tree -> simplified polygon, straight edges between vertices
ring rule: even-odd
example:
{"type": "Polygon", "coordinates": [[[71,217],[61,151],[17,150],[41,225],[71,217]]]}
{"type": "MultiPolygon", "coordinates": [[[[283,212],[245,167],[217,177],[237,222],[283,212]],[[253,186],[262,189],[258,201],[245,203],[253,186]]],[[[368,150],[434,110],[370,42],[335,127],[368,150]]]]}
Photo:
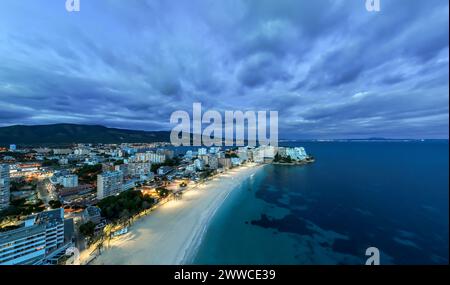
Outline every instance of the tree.
{"type": "Polygon", "coordinates": [[[162,164],[151,164],[151,170],[152,172],[156,172],[161,165],[162,167],[162,164]]]}
{"type": "Polygon", "coordinates": [[[49,160],[45,158],[43,162],[42,161],[42,166],[45,167],[52,167],[59,166],[59,163],[57,159],[55,159],[49,160]]]}
{"type": "Polygon", "coordinates": [[[58,200],[51,200],[50,199],[49,204],[52,209],[56,209],[61,207],[62,205],[62,203],[58,200]]]}
{"type": "Polygon", "coordinates": [[[281,160],[281,156],[277,153],[274,158],[274,162],[279,162],[281,160]]]}
{"type": "Polygon", "coordinates": [[[122,210],[122,211],[120,215],[120,218],[123,219],[128,219],[130,216],[130,212],[126,209],[122,210]]]}
{"type": "Polygon", "coordinates": [[[89,238],[93,237],[95,231],[95,227],[96,225],[91,221],[90,221],[86,223],[81,225],[79,229],[81,234],[86,237],[90,237],[89,238]]]}
{"type": "Polygon", "coordinates": [[[238,156],[236,153],[232,152],[226,152],[225,154],[225,158],[237,158],[238,156]]]}
{"type": "Polygon", "coordinates": [[[157,192],[160,198],[164,198],[168,196],[169,194],[169,190],[163,187],[158,187],[157,189],[156,187],[156,192],[157,192]]]}
{"type": "Polygon", "coordinates": [[[138,213],[150,207],[155,201],[151,197],[145,196],[139,191],[133,191],[129,190],[121,193],[117,196],[111,196],[101,200],[97,205],[101,210],[104,217],[112,221],[116,221],[126,216],[130,216],[138,213]],[[146,202],[145,204],[142,202],[146,202]]]}

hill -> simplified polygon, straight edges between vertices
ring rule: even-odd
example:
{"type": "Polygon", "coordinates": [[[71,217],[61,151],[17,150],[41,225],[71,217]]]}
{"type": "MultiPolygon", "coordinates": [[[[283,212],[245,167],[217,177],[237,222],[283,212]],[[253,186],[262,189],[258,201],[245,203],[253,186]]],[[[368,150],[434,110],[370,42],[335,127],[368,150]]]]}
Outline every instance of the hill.
{"type": "Polygon", "coordinates": [[[141,131],[111,128],[99,125],[58,124],[52,125],[36,125],[32,126],[18,125],[4,127],[0,127],[0,145],[18,144],[25,145],[58,144],[85,143],[139,143],[162,142],[168,142],[170,138],[170,131],[141,131]]]}

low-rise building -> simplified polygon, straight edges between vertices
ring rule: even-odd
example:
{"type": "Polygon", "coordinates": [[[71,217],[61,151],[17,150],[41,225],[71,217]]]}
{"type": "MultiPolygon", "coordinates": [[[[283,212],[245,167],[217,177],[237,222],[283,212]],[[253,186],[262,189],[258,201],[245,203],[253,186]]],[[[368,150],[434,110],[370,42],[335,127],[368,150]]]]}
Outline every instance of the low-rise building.
{"type": "Polygon", "coordinates": [[[199,159],[195,159],[194,162],[194,163],[196,170],[200,170],[200,171],[204,169],[205,164],[203,160],[199,159]]]}
{"type": "Polygon", "coordinates": [[[168,166],[160,166],[162,167],[158,168],[157,173],[158,175],[162,176],[167,174],[172,171],[172,168],[168,166]]]}
{"type": "Polygon", "coordinates": [[[99,207],[93,206],[89,206],[83,211],[82,216],[83,220],[85,223],[91,221],[89,222],[93,222],[95,224],[99,224],[101,221],[101,210],[99,207]]]}

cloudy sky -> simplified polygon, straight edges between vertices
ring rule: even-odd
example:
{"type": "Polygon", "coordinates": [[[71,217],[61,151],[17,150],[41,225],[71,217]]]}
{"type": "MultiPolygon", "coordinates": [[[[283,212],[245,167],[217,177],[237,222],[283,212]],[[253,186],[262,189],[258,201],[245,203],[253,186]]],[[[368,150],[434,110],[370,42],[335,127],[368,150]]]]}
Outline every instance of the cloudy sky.
{"type": "Polygon", "coordinates": [[[65,0],[2,0],[0,10],[0,126],[19,124],[80,123],[144,130],[170,130],[169,115],[176,110],[192,110],[192,102],[201,102],[204,109],[227,110],[279,110],[280,138],[353,138],[376,137],[409,138],[448,138],[449,112],[449,61],[448,0],[381,0],[381,11],[369,13],[365,7],[365,0],[315,1],[299,0],[286,1],[274,0],[81,0],[81,12],[69,13],[65,10],[65,0]]]}

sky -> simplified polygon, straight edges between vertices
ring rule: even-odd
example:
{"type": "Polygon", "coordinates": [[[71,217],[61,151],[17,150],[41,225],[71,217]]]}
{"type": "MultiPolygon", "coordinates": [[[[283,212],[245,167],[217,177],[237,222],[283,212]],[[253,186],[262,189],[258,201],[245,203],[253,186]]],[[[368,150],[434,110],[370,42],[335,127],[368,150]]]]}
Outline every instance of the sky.
{"type": "Polygon", "coordinates": [[[279,111],[279,138],[307,139],[387,137],[392,138],[448,138],[449,118],[449,0],[381,0],[381,12],[367,12],[364,0],[226,0],[80,0],[80,11],[70,13],[65,10],[65,0],[2,0],[0,6],[0,126],[64,123],[97,124],[113,127],[140,130],[170,130],[173,126],[169,121],[171,113],[178,110],[192,111],[193,102],[201,102],[204,110],[279,111]]]}

